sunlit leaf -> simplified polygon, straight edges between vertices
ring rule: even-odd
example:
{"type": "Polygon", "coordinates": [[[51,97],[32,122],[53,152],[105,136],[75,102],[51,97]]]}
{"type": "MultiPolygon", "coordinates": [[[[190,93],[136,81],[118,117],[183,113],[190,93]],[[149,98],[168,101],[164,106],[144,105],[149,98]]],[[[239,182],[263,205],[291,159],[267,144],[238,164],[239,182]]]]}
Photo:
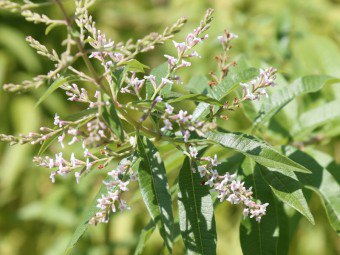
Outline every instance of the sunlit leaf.
{"type": "Polygon", "coordinates": [[[173,236],[173,228],[174,222],[172,208],[172,203],[164,164],[157,149],[150,140],[145,137],[138,136],[137,142],[139,155],[142,159],[138,170],[138,178],[143,199],[152,219],[159,229],[161,235],[170,251],[172,250],[173,236]]]}
{"type": "Polygon", "coordinates": [[[254,137],[245,134],[239,133],[206,132],[206,138],[216,143],[228,148],[238,151],[254,160],[258,163],[264,166],[269,167],[280,169],[285,172],[304,172],[308,174],[309,170],[281,154],[273,148],[268,145],[262,141],[259,140],[254,137]]]}
{"type": "Polygon", "coordinates": [[[35,107],[36,107],[40,104],[51,94],[57,89],[61,86],[65,84],[66,83],[72,82],[80,80],[81,79],[77,76],[71,76],[65,77],[61,76],[53,82],[45,92],[40,98],[36,104],[35,107]]]}
{"type": "Polygon", "coordinates": [[[178,195],[179,216],[180,224],[180,229],[183,240],[188,253],[189,254],[194,254],[211,255],[216,254],[216,229],[212,199],[207,186],[201,185],[202,179],[197,171],[194,173],[191,168],[190,164],[190,160],[186,158],[180,171],[179,180],[179,187],[180,191],[178,195]]]}
{"type": "Polygon", "coordinates": [[[330,84],[332,83],[339,82],[340,80],[329,76],[321,75],[316,75],[312,76],[308,76],[300,78],[296,80],[289,86],[283,88],[279,90],[271,95],[269,100],[265,101],[259,112],[258,116],[254,119],[254,128],[257,128],[261,125],[267,122],[276,114],[286,105],[292,100],[296,97],[305,94],[318,91],[326,84],[330,84]]]}

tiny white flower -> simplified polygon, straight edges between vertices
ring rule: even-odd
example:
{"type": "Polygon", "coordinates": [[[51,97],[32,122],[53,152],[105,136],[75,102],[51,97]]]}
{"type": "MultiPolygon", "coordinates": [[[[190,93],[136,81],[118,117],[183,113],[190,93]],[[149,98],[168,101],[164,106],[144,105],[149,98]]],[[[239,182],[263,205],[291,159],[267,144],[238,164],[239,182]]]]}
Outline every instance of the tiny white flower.
{"type": "Polygon", "coordinates": [[[192,146],[189,146],[190,155],[192,158],[196,158],[198,153],[197,148],[192,146]]]}

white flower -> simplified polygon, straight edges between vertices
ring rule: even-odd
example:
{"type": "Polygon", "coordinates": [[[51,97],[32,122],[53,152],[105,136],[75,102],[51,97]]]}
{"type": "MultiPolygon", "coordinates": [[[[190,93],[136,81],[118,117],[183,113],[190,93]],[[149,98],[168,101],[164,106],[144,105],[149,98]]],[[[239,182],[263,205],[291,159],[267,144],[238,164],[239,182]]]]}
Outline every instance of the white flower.
{"type": "Polygon", "coordinates": [[[135,147],[136,143],[136,138],[134,136],[130,136],[132,137],[129,137],[129,142],[132,147],[135,147]]]}
{"type": "Polygon", "coordinates": [[[163,119],[164,125],[161,129],[162,132],[165,132],[167,130],[173,130],[173,128],[172,124],[168,119],[164,119],[164,121],[163,119]]]}
{"type": "Polygon", "coordinates": [[[94,93],[94,97],[98,99],[100,95],[100,91],[96,90],[95,95],[94,93]]]}
{"type": "Polygon", "coordinates": [[[120,190],[123,191],[128,191],[128,187],[127,187],[129,183],[129,181],[124,182],[120,180],[119,179],[119,184],[118,185],[120,190]]]}
{"type": "Polygon", "coordinates": [[[161,81],[162,79],[162,84],[168,84],[166,83],[170,84],[174,84],[172,83],[174,82],[166,78],[162,78],[161,81]]]}
{"type": "Polygon", "coordinates": [[[76,167],[76,160],[75,155],[73,152],[71,155],[70,162],[72,166],[72,167],[76,167]]]}
{"type": "Polygon", "coordinates": [[[48,178],[50,178],[52,183],[55,183],[55,177],[56,173],[54,170],[52,173],[51,171],[50,177],[48,178]]]}
{"type": "Polygon", "coordinates": [[[165,112],[169,115],[171,115],[172,114],[174,109],[170,104],[166,103],[166,108],[165,112]]]}
{"type": "Polygon", "coordinates": [[[65,137],[65,133],[62,134],[62,135],[58,137],[58,141],[61,145],[62,148],[64,148],[64,144],[63,141],[65,137]]]}
{"type": "Polygon", "coordinates": [[[60,120],[60,116],[56,113],[54,119],[54,125],[59,125],[59,127],[62,127],[62,124],[60,120]]]}
{"type": "Polygon", "coordinates": [[[79,184],[80,177],[80,173],[79,172],[75,172],[75,176],[77,184],[79,184]]]}
{"type": "Polygon", "coordinates": [[[189,146],[190,155],[192,158],[196,158],[198,153],[197,148],[192,146],[189,146]]]}
{"type": "Polygon", "coordinates": [[[198,166],[198,170],[201,177],[204,177],[206,175],[207,171],[206,167],[204,166],[198,166]]]}

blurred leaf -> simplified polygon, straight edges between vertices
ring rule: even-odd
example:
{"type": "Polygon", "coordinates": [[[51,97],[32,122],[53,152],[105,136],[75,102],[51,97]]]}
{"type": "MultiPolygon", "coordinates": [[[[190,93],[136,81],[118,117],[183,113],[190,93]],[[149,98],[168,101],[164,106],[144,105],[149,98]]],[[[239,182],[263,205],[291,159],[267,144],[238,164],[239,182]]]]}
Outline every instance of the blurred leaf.
{"type": "Polygon", "coordinates": [[[340,51],[338,45],[329,38],[328,37],[312,34],[308,34],[308,36],[302,39],[297,40],[296,39],[292,45],[292,48],[294,56],[294,60],[293,64],[295,67],[295,72],[304,74],[319,73],[331,75],[338,76],[340,72],[340,51]]]}
{"type": "Polygon", "coordinates": [[[45,30],[45,35],[47,35],[55,28],[59,26],[63,25],[65,24],[59,23],[53,23],[49,25],[48,25],[45,30]]]}
{"type": "Polygon", "coordinates": [[[340,100],[336,100],[322,105],[318,107],[303,113],[295,123],[291,131],[292,136],[296,139],[304,135],[318,127],[323,125],[328,124],[340,119],[340,111],[334,109],[340,109],[340,100]]]}
{"type": "Polygon", "coordinates": [[[264,124],[268,121],[276,114],[286,105],[297,96],[302,95],[308,93],[315,92],[321,89],[324,85],[334,83],[340,81],[340,79],[333,78],[329,76],[315,75],[316,76],[308,76],[300,78],[294,81],[291,85],[279,90],[271,95],[270,99],[266,101],[262,106],[260,111],[258,115],[255,119],[253,124],[255,129],[264,124]]]}
{"type": "Polygon", "coordinates": [[[191,167],[189,158],[185,158],[185,160],[179,174],[179,187],[180,191],[178,194],[179,218],[180,222],[180,229],[183,240],[188,253],[191,254],[211,255],[216,254],[216,230],[213,206],[212,199],[207,186],[201,184],[202,179],[197,171],[194,174],[191,167]]]}
{"type": "Polygon", "coordinates": [[[189,82],[186,86],[187,87],[188,87],[191,92],[199,94],[204,94],[206,95],[208,91],[208,83],[209,81],[207,77],[205,76],[195,76],[191,78],[189,82]]]}
{"type": "MultiPolygon", "coordinates": [[[[8,199],[9,195],[12,190],[16,188],[16,185],[14,185],[19,177],[22,176],[22,171],[27,169],[27,167],[32,163],[31,156],[31,152],[34,148],[28,144],[22,146],[18,145],[12,146],[7,149],[1,158],[2,161],[0,165],[0,185],[2,189],[2,199],[8,199]]],[[[40,115],[39,111],[34,111],[34,100],[27,96],[22,97],[18,97],[12,100],[12,106],[9,113],[12,117],[12,124],[14,129],[16,133],[26,133],[31,132],[38,129],[40,121],[40,115]]]]}
{"type": "Polygon", "coordinates": [[[309,173],[309,170],[281,154],[268,145],[254,137],[245,134],[239,133],[206,132],[206,138],[214,142],[223,146],[237,151],[251,158],[261,165],[268,167],[276,168],[281,170],[288,174],[295,171],[309,173]]]}
{"type": "Polygon", "coordinates": [[[144,247],[146,243],[147,242],[154,231],[156,227],[153,221],[151,221],[146,225],[148,226],[144,227],[139,236],[139,240],[135,251],[134,254],[135,255],[141,255],[143,251],[144,247]]]}
{"type": "Polygon", "coordinates": [[[81,79],[77,76],[71,76],[65,77],[61,76],[52,83],[46,91],[40,98],[36,104],[35,107],[36,107],[41,103],[51,94],[57,89],[61,86],[65,84],[66,83],[72,82],[80,80],[81,79]]]}
{"type": "Polygon", "coordinates": [[[0,44],[3,44],[21,63],[28,71],[32,72],[36,72],[40,70],[41,66],[34,51],[25,41],[25,35],[18,30],[13,27],[8,27],[4,25],[0,25],[0,44]]]}
{"type": "Polygon", "coordinates": [[[172,210],[172,203],[164,164],[156,147],[152,143],[152,142],[145,137],[138,136],[137,142],[139,155],[142,159],[138,170],[138,178],[143,199],[149,212],[151,217],[158,228],[162,237],[164,240],[168,249],[171,253],[173,240],[173,230],[174,222],[172,210]]]}

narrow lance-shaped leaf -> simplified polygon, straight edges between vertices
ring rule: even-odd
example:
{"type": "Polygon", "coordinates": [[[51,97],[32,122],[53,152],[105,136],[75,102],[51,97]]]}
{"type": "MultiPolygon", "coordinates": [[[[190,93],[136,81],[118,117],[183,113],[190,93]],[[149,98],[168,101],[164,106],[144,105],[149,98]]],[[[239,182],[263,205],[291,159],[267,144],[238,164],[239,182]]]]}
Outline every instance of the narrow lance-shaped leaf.
{"type": "Polygon", "coordinates": [[[151,217],[159,229],[161,235],[165,242],[167,247],[170,251],[172,250],[173,236],[173,226],[174,222],[172,208],[172,203],[167,180],[165,167],[163,162],[157,149],[150,140],[145,137],[138,136],[137,142],[138,146],[138,152],[141,159],[140,166],[138,170],[138,177],[142,196],[151,217]]]}
{"type": "Polygon", "coordinates": [[[258,128],[261,125],[268,121],[287,104],[296,97],[308,93],[315,92],[321,89],[325,84],[339,82],[340,80],[329,76],[319,75],[320,76],[314,75],[316,76],[308,76],[300,78],[295,81],[291,85],[284,88],[272,94],[269,100],[265,102],[260,111],[259,115],[255,118],[254,123],[254,128],[258,128]]]}
{"type": "Polygon", "coordinates": [[[80,80],[81,79],[77,76],[70,76],[66,77],[60,77],[53,82],[50,86],[40,98],[36,104],[35,107],[36,107],[42,103],[45,99],[57,89],[61,86],[65,84],[66,83],[72,82],[80,80]]]}
{"type": "Polygon", "coordinates": [[[283,172],[281,169],[267,168],[261,166],[262,175],[267,182],[270,186],[276,197],[286,204],[290,206],[299,212],[308,219],[310,223],[315,224],[313,216],[308,206],[306,198],[303,192],[303,187],[299,180],[294,172],[283,172]]]}
{"type": "Polygon", "coordinates": [[[233,133],[211,132],[206,132],[206,138],[216,143],[228,148],[238,151],[254,160],[258,163],[267,167],[270,167],[280,169],[286,172],[291,172],[295,171],[308,173],[309,170],[281,154],[273,148],[261,141],[260,141],[254,137],[240,133],[233,133]]]}
{"type": "Polygon", "coordinates": [[[188,253],[189,254],[212,255],[216,254],[216,231],[212,199],[207,186],[201,184],[202,179],[197,171],[194,173],[191,168],[189,158],[186,158],[180,171],[179,178],[179,187],[180,191],[178,195],[180,229],[183,240],[188,253]]]}
{"type": "Polygon", "coordinates": [[[340,233],[340,173],[340,165],[336,164],[330,156],[322,152],[315,150],[307,150],[308,154],[304,152],[300,151],[293,147],[285,147],[285,150],[288,156],[303,165],[311,169],[312,173],[311,175],[305,175],[297,172],[297,176],[300,181],[305,187],[310,189],[317,193],[321,198],[323,202],[330,224],[334,230],[340,233]]]}
{"type": "MultiPolygon", "coordinates": [[[[70,253],[79,240],[83,235],[87,229],[88,227],[88,223],[93,216],[95,215],[98,210],[97,205],[97,199],[101,197],[101,195],[105,193],[107,189],[105,185],[103,184],[102,184],[100,189],[95,198],[92,202],[90,206],[86,211],[85,209],[82,218],[81,216],[81,221],[79,225],[77,227],[70,241],[67,246],[65,253],[66,254],[70,254],[70,253]]],[[[111,180],[111,176],[109,176],[103,181],[107,182],[111,180]]]]}
{"type": "Polygon", "coordinates": [[[138,255],[142,254],[146,242],[147,242],[154,231],[156,227],[153,221],[152,220],[147,224],[148,225],[144,227],[139,236],[139,240],[137,244],[136,251],[135,249],[134,255],[138,255]]]}
{"type": "Polygon", "coordinates": [[[124,141],[124,131],[119,117],[113,104],[111,104],[108,106],[103,107],[103,111],[102,115],[105,121],[108,125],[112,132],[119,137],[121,141],[124,141]]]}

